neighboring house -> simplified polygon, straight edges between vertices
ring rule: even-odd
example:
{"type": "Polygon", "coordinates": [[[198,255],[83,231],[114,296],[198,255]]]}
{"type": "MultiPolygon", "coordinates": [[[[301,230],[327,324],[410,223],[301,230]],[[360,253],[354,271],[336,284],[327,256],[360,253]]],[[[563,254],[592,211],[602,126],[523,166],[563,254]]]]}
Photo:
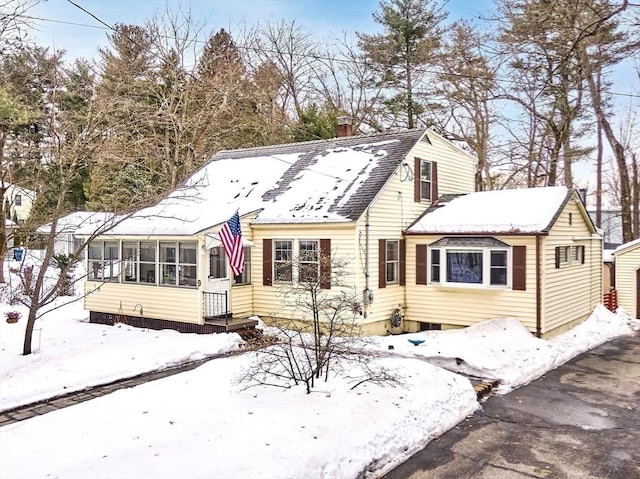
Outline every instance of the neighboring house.
{"type": "Polygon", "coordinates": [[[627,313],[640,319],[640,238],[620,246],[614,251],[615,269],[615,288],[617,292],[617,297],[618,303],[627,313]]]}
{"type": "Polygon", "coordinates": [[[36,198],[36,193],[33,191],[17,185],[5,183],[5,193],[3,199],[3,205],[5,208],[9,208],[10,219],[15,221],[19,224],[25,222],[29,215],[33,204],[36,198]]]}
{"type": "Polygon", "coordinates": [[[366,333],[386,334],[395,311],[405,303],[405,243],[403,232],[439,195],[473,192],[476,159],[431,131],[413,130],[219,152],[177,191],[153,207],[142,210],[90,244],[85,303],[92,322],[109,323],[126,320],[129,324],[194,332],[222,331],[255,323],[241,320],[255,314],[265,318],[295,314],[282,304],[279,289],[298,280],[298,272],[290,260],[301,257],[320,268],[319,254],[348,260],[349,288],[357,297],[354,312],[366,333]],[[219,228],[239,210],[245,247],[245,273],[232,278],[218,236],[219,228]],[[232,314],[233,321],[217,319],[232,314]]]}
{"type": "Polygon", "coordinates": [[[509,316],[515,317],[539,337],[554,335],[587,318],[602,298],[602,239],[592,222],[577,193],[564,187],[539,188],[480,192],[443,198],[407,229],[407,284],[406,319],[419,322],[418,329],[435,329],[466,326],[491,318],[509,316]]]}
{"type": "MultiPolygon", "coordinates": [[[[54,247],[54,253],[68,255],[78,253],[80,258],[85,259],[85,249],[80,249],[86,238],[76,236],[76,232],[82,230],[84,234],[92,234],[99,228],[104,225],[106,221],[113,217],[112,213],[98,212],[78,211],[59,218],[56,224],[56,229],[54,247]]],[[[35,232],[42,235],[47,235],[51,234],[52,228],[52,222],[48,224],[38,227],[35,232]]]]}

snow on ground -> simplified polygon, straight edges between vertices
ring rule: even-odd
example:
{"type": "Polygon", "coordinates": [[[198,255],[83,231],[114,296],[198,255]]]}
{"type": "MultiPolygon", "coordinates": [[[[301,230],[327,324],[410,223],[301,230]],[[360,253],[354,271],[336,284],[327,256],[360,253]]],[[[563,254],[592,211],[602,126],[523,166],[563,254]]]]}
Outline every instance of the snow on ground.
{"type": "Polygon", "coordinates": [[[135,328],[121,324],[114,327],[88,323],[88,312],[84,310],[81,298],[60,297],[48,307],[51,311],[35,322],[32,344],[34,354],[22,356],[24,336],[28,311],[26,307],[0,304],[0,411],[29,403],[148,372],[166,368],[238,349],[243,342],[239,335],[207,335],[183,334],[170,330],[157,331],[135,328]],[[23,317],[15,324],[9,324],[4,320],[7,311],[18,311],[23,317]],[[52,309],[71,300],[77,300],[58,309],[52,309]]]}
{"type": "MultiPolygon", "coordinates": [[[[3,479],[55,477],[62,478],[133,478],[217,477],[276,478],[320,477],[331,478],[377,477],[471,414],[478,406],[470,380],[438,366],[501,381],[503,392],[528,382],[583,351],[632,330],[623,311],[616,315],[599,306],[587,321],[550,341],[533,338],[515,319],[496,319],[457,331],[429,332],[377,338],[381,364],[397,371],[403,385],[385,388],[366,382],[352,390],[340,377],[318,385],[314,393],[307,395],[303,386],[287,389],[262,386],[245,389],[237,381],[254,354],[250,352],[238,356],[213,360],[191,371],[158,380],[0,428],[0,467],[3,479]],[[407,339],[424,339],[415,347],[407,339]]],[[[79,302],[61,308],[39,320],[34,343],[35,355],[20,356],[25,317],[17,325],[0,321],[0,404],[5,408],[124,377],[237,348],[242,341],[235,335],[196,335],[89,324],[79,302]]],[[[18,308],[0,304],[0,313],[18,308]]]]}
{"type": "Polygon", "coordinates": [[[429,331],[405,335],[380,337],[377,342],[379,348],[389,350],[389,346],[393,346],[393,353],[409,357],[421,357],[434,364],[452,371],[475,377],[500,381],[498,392],[505,393],[540,377],[546,372],[563,364],[572,358],[615,337],[631,333],[633,328],[639,328],[638,320],[633,320],[621,309],[616,315],[599,304],[587,320],[566,332],[548,340],[539,339],[530,334],[520,322],[513,318],[499,318],[482,322],[464,329],[443,331],[429,331]],[[408,339],[425,341],[416,347],[408,339]]]}

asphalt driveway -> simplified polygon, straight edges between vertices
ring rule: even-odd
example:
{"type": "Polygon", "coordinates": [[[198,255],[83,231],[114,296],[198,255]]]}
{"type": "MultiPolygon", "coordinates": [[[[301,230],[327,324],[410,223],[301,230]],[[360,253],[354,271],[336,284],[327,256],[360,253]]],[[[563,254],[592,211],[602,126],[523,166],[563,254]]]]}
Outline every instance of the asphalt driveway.
{"type": "Polygon", "coordinates": [[[464,421],[385,476],[389,479],[449,478],[454,479],[552,478],[585,479],[640,479],[640,336],[637,332],[634,336],[618,338],[578,357],[541,378],[504,396],[491,397],[474,416],[464,421]]]}

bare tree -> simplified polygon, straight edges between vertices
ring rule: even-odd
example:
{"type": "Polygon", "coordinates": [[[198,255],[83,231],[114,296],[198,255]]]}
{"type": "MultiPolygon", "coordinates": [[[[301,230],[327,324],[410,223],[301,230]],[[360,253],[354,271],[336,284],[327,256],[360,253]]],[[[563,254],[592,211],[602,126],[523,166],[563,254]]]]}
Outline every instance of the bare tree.
{"type": "Polygon", "coordinates": [[[25,14],[40,1],[38,0],[0,0],[0,57],[14,52],[18,49],[24,40],[30,27],[29,20],[25,14]]]}
{"type": "Polygon", "coordinates": [[[438,104],[434,101],[431,109],[437,109],[440,115],[435,115],[438,129],[448,138],[466,143],[478,158],[476,173],[476,190],[494,189],[490,168],[490,154],[491,132],[497,121],[494,104],[497,93],[497,75],[500,65],[487,54],[486,46],[491,40],[489,35],[482,34],[467,22],[457,22],[451,27],[448,39],[444,41],[439,72],[435,88],[436,94],[441,98],[438,104]]]}
{"type": "Polygon", "coordinates": [[[307,392],[311,392],[320,380],[328,381],[333,374],[341,373],[351,381],[354,388],[364,382],[392,385],[399,383],[399,376],[375,364],[376,352],[366,347],[369,341],[362,337],[358,319],[362,310],[352,290],[346,284],[347,272],[345,262],[314,250],[308,250],[287,264],[282,264],[278,274],[296,276],[297,281],[288,286],[283,286],[279,291],[286,312],[275,313],[270,321],[275,333],[274,344],[258,350],[251,364],[239,380],[249,387],[259,384],[289,388],[294,385],[304,384],[307,392]]]}

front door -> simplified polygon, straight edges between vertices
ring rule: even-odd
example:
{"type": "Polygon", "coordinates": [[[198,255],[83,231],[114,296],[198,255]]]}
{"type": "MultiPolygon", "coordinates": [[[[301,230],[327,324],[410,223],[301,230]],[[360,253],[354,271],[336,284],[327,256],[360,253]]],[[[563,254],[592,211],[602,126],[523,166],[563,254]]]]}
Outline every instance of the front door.
{"type": "Polygon", "coordinates": [[[230,279],[227,272],[227,263],[225,254],[222,246],[216,246],[209,249],[209,267],[206,287],[205,316],[212,317],[226,315],[228,312],[228,306],[230,283],[230,279]]]}

